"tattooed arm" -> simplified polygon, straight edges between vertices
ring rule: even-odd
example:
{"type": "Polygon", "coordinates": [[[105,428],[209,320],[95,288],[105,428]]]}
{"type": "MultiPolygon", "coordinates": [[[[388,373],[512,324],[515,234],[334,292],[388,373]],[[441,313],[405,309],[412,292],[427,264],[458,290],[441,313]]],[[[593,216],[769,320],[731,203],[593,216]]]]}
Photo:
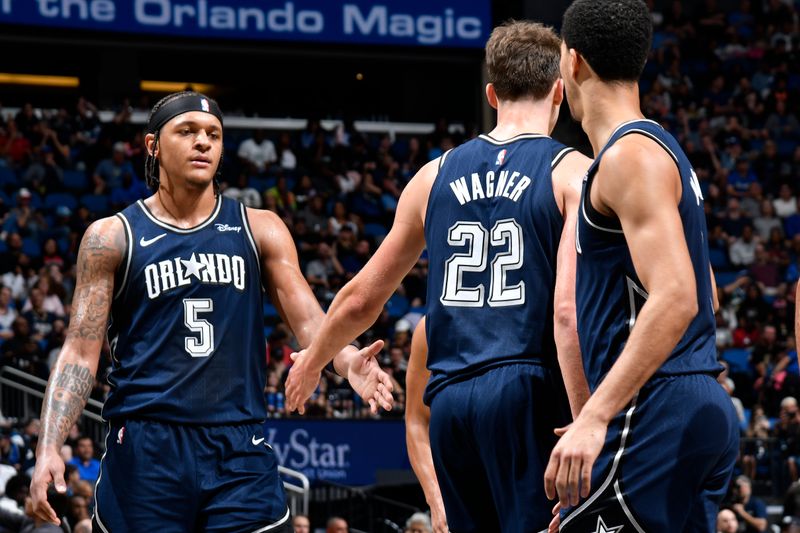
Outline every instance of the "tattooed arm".
{"type": "Polygon", "coordinates": [[[58,492],[65,492],[64,465],[59,453],[72,425],[78,420],[93,387],[100,353],[104,341],[113,293],[115,271],[121,262],[126,244],[122,222],[114,216],[94,222],[87,230],[80,245],[77,266],[77,276],[67,337],[49,379],[41,415],[41,427],[36,454],[36,462],[30,490],[35,514],[40,519],[59,524],[60,520],[47,502],[47,486],[53,482],[58,492]]]}

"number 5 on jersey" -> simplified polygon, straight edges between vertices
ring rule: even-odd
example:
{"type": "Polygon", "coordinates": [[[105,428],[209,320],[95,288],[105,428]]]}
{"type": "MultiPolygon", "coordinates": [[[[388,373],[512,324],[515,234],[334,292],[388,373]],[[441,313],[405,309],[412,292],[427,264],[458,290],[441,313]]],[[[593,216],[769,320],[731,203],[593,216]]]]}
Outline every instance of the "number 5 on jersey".
{"type": "Polygon", "coordinates": [[[213,325],[206,320],[198,318],[198,314],[213,311],[213,301],[209,298],[187,298],[183,300],[184,312],[184,322],[186,326],[191,332],[199,334],[199,339],[193,336],[187,336],[184,340],[185,349],[190,356],[195,357],[207,357],[211,355],[215,349],[213,325]]]}
{"type": "Polygon", "coordinates": [[[507,285],[507,272],[522,268],[524,245],[521,226],[513,219],[506,219],[496,222],[490,233],[480,222],[459,221],[450,228],[448,234],[448,243],[452,246],[468,246],[467,251],[454,253],[446,262],[443,291],[440,300],[443,305],[461,307],[484,307],[484,285],[480,284],[474,287],[463,287],[463,272],[483,272],[487,269],[489,247],[506,247],[505,251],[498,252],[491,263],[491,274],[489,296],[486,302],[490,307],[497,307],[521,305],[525,303],[525,284],[523,280],[512,286],[507,285]]]}

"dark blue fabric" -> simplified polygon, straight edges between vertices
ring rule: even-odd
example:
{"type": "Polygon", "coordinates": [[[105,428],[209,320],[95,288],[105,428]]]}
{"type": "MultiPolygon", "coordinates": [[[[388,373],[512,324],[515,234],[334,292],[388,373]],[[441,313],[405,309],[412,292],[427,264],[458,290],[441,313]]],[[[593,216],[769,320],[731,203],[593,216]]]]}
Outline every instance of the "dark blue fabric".
{"type": "Polygon", "coordinates": [[[556,359],[553,335],[553,297],[557,249],[563,226],[563,218],[557,206],[552,187],[551,164],[564,146],[543,135],[527,134],[502,142],[483,135],[452,150],[446,155],[430,192],[425,223],[425,235],[430,264],[427,297],[428,366],[432,374],[425,395],[426,404],[451,381],[464,379],[498,365],[536,360],[552,365],[556,359]]]}
{"type": "Polygon", "coordinates": [[[274,524],[263,532],[278,532],[289,522],[288,510],[274,452],[265,441],[261,424],[226,425],[205,427],[173,425],[147,421],[130,420],[123,423],[112,423],[106,441],[107,450],[102,460],[101,473],[96,486],[96,499],[95,530],[116,533],[134,532],[187,533],[198,531],[221,533],[252,532],[274,524]]]}
{"type": "Polygon", "coordinates": [[[104,418],[144,418],[167,422],[193,424],[225,424],[262,421],[267,417],[263,388],[266,378],[266,343],[263,334],[263,304],[259,262],[240,203],[220,196],[218,207],[208,220],[192,230],[180,230],[154,220],[141,201],[121,212],[131,229],[132,256],[124,258],[116,286],[108,337],[112,352],[113,366],[108,379],[112,387],[104,408],[104,418]],[[124,267],[129,259],[130,267],[125,278],[124,267]]]}
{"type": "Polygon", "coordinates": [[[663,145],[666,153],[675,157],[682,183],[682,196],[678,206],[693,270],[682,275],[695,278],[698,312],[683,337],[657,372],[657,376],[693,373],[710,373],[722,371],[717,361],[715,341],[715,324],[709,266],[708,242],[703,202],[698,182],[690,163],[674,138],[656,123],[648,120],[638,120],[621,125],[613,134],[590,168],[584,182],[577,233],[578,248],[576,298],[579,336],[586,374],[590,387],[594,390],[620,354],[628,338],[638,313],[646,302],[647,294],[635,270],[627,244],[618,219],[605,216],[595,210],[590,201],[591,186],[605,151],[626,135],[643,135],[663,145]]]}
{"type": "Polygon", "coordinates": [[[641,390],[633,405],[620,413],[609,425],[605,446],[593,467],[591,495],[576,507],[563,512],[561,531],[565,533],[584,533],[588,531],[604,531],[599,526],[600,519],[608,532],[621,525],[624,532],[669,533],[714,533],[719,503],[727,493],[739,447],[739,424],[730,398],[713,377],[700,374],[655,378],[641,390]]]}
{"type": "Polygon", "coordinates": [[[430,437],[433,460],[447,515],[449,528],[455,533],[477,532],[530,533],[546,529],[551,517],[552,503],[545,497],[543,478],[545,468],[556,439],[553,429],[565,425],[570,419],[559,371],[532,364],[512,364],[495,368],[466,381],[453,382],[436,394],[431,406],[430,437]]]}

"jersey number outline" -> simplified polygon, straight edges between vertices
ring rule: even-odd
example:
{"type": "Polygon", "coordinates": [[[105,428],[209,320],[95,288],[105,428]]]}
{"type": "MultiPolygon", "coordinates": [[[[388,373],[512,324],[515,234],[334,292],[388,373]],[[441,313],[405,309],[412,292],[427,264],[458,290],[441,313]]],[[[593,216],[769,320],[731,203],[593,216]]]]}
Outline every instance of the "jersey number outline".
{"type": "Polygon", "coordinates": [[[212,324],[204,319],[198,318],[199,313],[213,312],[213,300],[209,298],[186,298],[183,300],[184,314],[184,324],[191,332],[199,334],[199,338],[192,336],[186,336],[184,339],[184,346],[187,353],[192,357],[198,358],[210,356],[215,351],[214,332],[214,328],[212,324]]]}
{"type": "Polygon", "coordinates": [[[507,286],[507,272],[522,268],[524,255],[524,243],[521,226],[512,218],[497,221],[490,232],[479,222],[458,221],[448,230],[448,244],[452,246],[468,246],[467,252],[456,252],[446,261],[443,288],[440,301],[444,306],[463,307],[483,307],[486,303],[491,307],[501,307],[525,304],[525,282],[521,281],[513,286],[507,286]],[[487,269],[489,246],[496,247],[506,246],[506,250],[497,253],[491,263],[491,276],[488,300],[484,303],[485,289],[483,284],[473,287],[463,287],[463,272],[482,272],[487,269]]]}

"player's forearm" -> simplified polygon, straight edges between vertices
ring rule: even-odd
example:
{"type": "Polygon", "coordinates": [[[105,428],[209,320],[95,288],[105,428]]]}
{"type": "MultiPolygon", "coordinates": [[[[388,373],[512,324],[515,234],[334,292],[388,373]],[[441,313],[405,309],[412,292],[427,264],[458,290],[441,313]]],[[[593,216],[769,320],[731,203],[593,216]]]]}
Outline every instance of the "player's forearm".
{"type": "Polygon", "coordinates": [[[557,322],[555,328],[555,339],[559,364],[568,396],[573,419],[576,418],[589,398],[590,392],[584,371],[576,327],[565,324],[561,324],[557,322]]]}
{"type": "Polygon", "coordinates": [[[50,377],[46,391],[41,416],[41,427],[38,447],[39,453],[49,450],[57,452],[63,444],[72,426],[79,418],[93,388],[97,366],[97,360],[85,357],[66,349],[62,353],[50,377]]]}
{"type": "Polygon", "coordinates": [[[684,334],[691,321],[697,313],[696,297],[688,297],[681,291],[666,290],[661,293],[652,293],[643,307],[624,349],[606,377],[583,408],[581,415],[595,418],[607,423],[630,402],[638,391],[662,365],[684,334]]]}
{"type": "Polygon", "coordinates": [[[382,309],[384,301],[378,298],[364,298],[363,293],[359,288],[358,275],[338,293],[331,306],[318,332],[311,343],[306,354],[310,368],[319,371],[360,334],[373,324],[378,317],[382,309]]]}
{"type": "Polygon", "coordinates": [[[406,441],[412,468],[419,481],[424,493],[429,507],[442,507],[442,498],[433,462],[428,432],[429,428],[428,424],[421,421],[413,421],[407,420],[406,427],[406,441]]]}

